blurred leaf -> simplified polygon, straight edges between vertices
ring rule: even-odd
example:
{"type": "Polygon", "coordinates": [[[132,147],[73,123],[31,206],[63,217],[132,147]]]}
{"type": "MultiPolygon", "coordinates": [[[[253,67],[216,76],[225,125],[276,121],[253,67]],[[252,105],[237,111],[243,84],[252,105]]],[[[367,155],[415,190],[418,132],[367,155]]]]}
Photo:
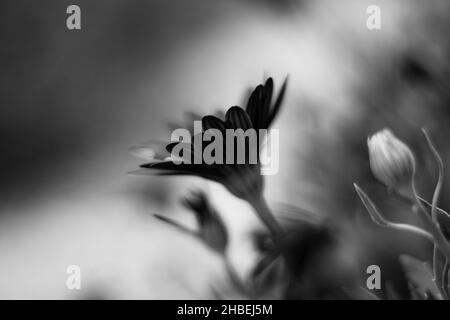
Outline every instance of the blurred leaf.
{"type": "Polygon", "coordinates": [[[405,275],[408,281],[412,297],[416,299],[426,300],[433,299],[442,299],[442,295],[441,295],[437,286],[433,279],[432,271],[428,264],[410,256],[406,255],[401,255],[399,259],[402,266],[405,272],[405,275]]]}

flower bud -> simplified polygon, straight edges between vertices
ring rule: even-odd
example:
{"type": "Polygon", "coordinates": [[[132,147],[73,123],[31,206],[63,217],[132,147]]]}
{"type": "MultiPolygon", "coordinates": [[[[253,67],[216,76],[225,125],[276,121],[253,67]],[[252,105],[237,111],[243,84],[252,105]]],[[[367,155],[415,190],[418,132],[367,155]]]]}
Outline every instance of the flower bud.
{"type": "Polygon", "coordinates": [[[211,205],[205,193],[198,191],[192,193],[190,197],[186,198],[183,202],[184,205],[195,213],[200,229],[198,235],[204,242],[208,246],[220,254],[225,254],[228,241],[228,232],[225,224],[216,210],[211,205]]]}
{"type": "Polygon", "coordinates": [[[415,166],[415,160],[412,152],[408,146],[400,140],[388,129],[383,129],[367,139],[371,170],[376,178],[390,188],[399,188],[412,182],[413,174],[415,166]]]}

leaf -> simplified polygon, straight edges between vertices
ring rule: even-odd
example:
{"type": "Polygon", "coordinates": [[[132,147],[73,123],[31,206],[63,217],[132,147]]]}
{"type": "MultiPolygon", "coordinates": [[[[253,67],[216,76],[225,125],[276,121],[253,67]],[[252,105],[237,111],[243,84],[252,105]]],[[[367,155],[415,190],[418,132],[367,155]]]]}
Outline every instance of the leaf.
{"type": "Polygon", "coordinates": [[[354,185],[355,189],[363,204],[369,213],[370,216],[374,222],[382,226],[389,226],[390,223],[380,214],[378,210],[370,199],[367,194],[363,192],[355,182],[354,185]]]}
{"type": "Polygon", "coordinates": [[[431,299],[442,299],[442,295],[441,295],[437,286],[433,278],[432,272],[430,267],[428,263],[419,260],[413,257],[406,255],[402,255],[399,257],[400,263],[405,271],[405,275],[408,281],[412,297],[414,298],[426,300],[431,299]]]}

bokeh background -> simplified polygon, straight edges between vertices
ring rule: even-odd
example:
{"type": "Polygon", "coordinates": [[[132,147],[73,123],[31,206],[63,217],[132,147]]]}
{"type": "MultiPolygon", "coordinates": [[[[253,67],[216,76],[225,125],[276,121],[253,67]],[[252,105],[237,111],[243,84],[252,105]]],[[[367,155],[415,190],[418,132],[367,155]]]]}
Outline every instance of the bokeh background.
{"type": "MultiPolygon", "coordinates": [[[[347,1],[317,0],[254,1],[250,0],[211,1],[203,0],[176,1],[172,0],[45,1],[3,0],[0,8],[0,298],[52,299],[102,298],[137,299],[211,298],[210,287],[226,288],[220,259],[199,243],[154,219],[152,213],[164,214],[195,228],[194,220],[178,202],[189,190],[200,188],[206,190],[229,227],[232,235],[228,255],[243,278],[253,266],[256,256],[250,232],[262,226],[247,205],[231,196],[220,186],[194,178],[136,176],[127,174],[142,162],[131,155],[130,147],[151,140],[169,140],[168,123],[182,123],[188,112],[209,113],[245,103],[250,88],[272,75],[278,88],[285,77],[289,75],[289,85],[283,109],[274,127],[280,130],[280,172],[266,180],[266,195],[271,203],[289,203],[330,217],[346,230],[340,257],[355,266],[356,276],[364,277],[367,264],[381,265],[383,281],[391,282],[407,297],[405,282],[398,261],[399,253],[408,253],[423,259],[429,259],[429,247],[419,239],[379,228],[370,221],[355,195],[352,184],[355,180],[364,187],[393,220],[414,222],[410,212],[387,196],[387,192],[370,174],[365,143],[367,136],[387,126],[414,148],[421,168],[420,193],[429,198],[432,193],[436,170],[420,132],[421,127],[428,128],[448,165],[449,107],[449,4],[447,0],[347,1]],[[70,31],[66,28],[66,7],[71,4],[80,5],[82,14],[82,30],[70,31]],[[71,291],[66,288],[66,268],[74,263],[82,269],[82,291],[71,291]],[[372,32],[366,28],[366,9],[371,3],[381,7],[382,30],[372,32]]],[[[449,207],[448,196],[439,205],[449,207]]],[[[333,262],[323,261],[332,270],[333,262]]]]}

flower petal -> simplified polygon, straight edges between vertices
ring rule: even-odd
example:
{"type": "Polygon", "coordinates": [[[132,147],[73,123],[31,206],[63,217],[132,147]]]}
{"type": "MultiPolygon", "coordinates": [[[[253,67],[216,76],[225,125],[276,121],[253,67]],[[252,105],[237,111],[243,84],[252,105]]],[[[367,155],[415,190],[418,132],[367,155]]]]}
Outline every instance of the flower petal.
{"type": "Polygon", "coordinates": [[[265,128],[269,128],[277,115],[278,114],[282,104],[287,86],[288,78],[286,78],[282,86],[275,102],[272,108],[265,124],[265,128]]]}
{"type": "Polygon", "coordinates": [[[151,161],[162,160],[168,156],[169,156],[169,153],[165,150],[164,143],[155,141],[150,141],[150,142],[130,148],[131,153],[139,158],[140,158],[147,161],[151,161]]]}
{"type": "Polygon", "coordinates": [[[252,128],[252,122],[249,116],[241,107],[235,106],[229,109],[226,114],[226,120],[227,126],[229,126],[234,129],[243,129],[244,131],[252,128]]]}
{"type": "Polygon", "coordinates": [[[221,131],[225,131],[226,127],[226,126],[225,122],[218,118],[218,117],[210,115],[206,115],[208,116],[204,116],[202,119],[203,130],[213,129],[217,129],[221,131]]]}
{"type": "Polygon", "coordinates": [[[262,125],[262,124],[259,119],[260,110],[262,99],[262,95],[263,87],[262,85],[258,85],[251,94],[248,102],[246,110],[253,124],[255,129],[260,129],[262,125]]]}

